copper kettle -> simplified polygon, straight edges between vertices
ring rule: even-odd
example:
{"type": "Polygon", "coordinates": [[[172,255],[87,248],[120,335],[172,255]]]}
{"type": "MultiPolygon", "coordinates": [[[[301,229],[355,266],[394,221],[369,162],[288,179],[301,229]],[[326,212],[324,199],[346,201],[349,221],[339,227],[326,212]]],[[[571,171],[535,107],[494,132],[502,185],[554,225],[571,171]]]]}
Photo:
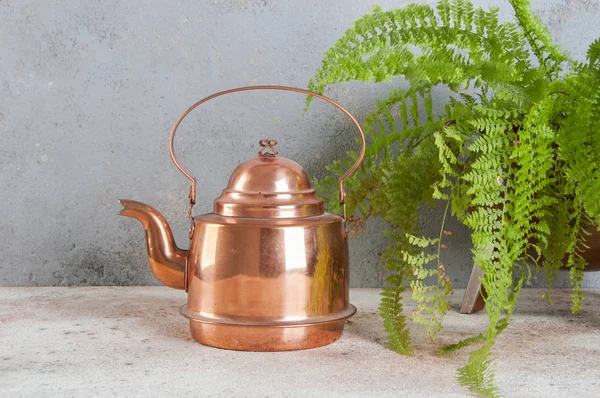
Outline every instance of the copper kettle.
{"type": "Polygon", "coordinates": [[[174,154],[173,143],[176,130],[182,121],[193,109],[214,98],[233,92],[264,89],[300,92],[322,99],[343,111],[352,121],[361,134],[362,146],[357,161],[339,180],[340,202],[344,204],[343,182],[358,168],[364,156],[365,138],[359,124],[351,114],[333,100],[307,90],[282,86],[249,86],[223,91],[204,98],[187,109],[176,122],[170,134],[169,146],[171,158],[177,168],[191,181],[188,216],[191,220],[189,250],[179,249],[175,244],[170,228],[163,216],[152,207],[132,200],[119,200],[125,208],[118,214],[138,219],[145,227],[149,262],[155,277],[165,285],[188,292],[187,302],[179,312],[190,321],[191,334],[196,341],[211,346],[235,350],[264,351],[296,350],[322,346],[336,341],[342,334],[345,320],[355,314],[356,308],[349,303],[349,266],[345,209],[342,216],[324,212],[324,204],[311,187],[307,174],[296,162],[279,156],[273,140],[261,140],[258,156],[242,163],[233,172],[226,187],[215,201],[214,212],[193,217],[192,210],[196,196],[196,179],[180,165],[174,154]]]}

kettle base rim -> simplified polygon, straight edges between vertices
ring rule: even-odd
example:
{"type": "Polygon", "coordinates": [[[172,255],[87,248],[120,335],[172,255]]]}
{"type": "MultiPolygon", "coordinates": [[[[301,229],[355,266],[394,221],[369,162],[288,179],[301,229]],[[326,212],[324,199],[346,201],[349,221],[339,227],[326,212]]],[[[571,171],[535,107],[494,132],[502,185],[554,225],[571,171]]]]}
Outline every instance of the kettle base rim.
{"type": "Polygon", "coordinates": [[[345,320],[353,316],[357,311],[356,307],[349,303],[347,307],[342,311],[321,316],[309,317],[302,319],[287,320],[289,319],[270,320],[264,319],[256,321],[252,321],[239,319],[234,319],[207,317],[196,314],[188,309],[188,304],[182,305],[179,310],[180,314],[186,318],[202,323],[215,324],[250,327],[296,327],[307,326],[317,324],[322,324],[345,320]]]}
{"type": "Polygon", "coordinates": [[[349,310],[344,316],[322,322],[288,324],[284,326],[254,324],[252,326],[236,324],[205,322],[197,319],[189,318],[190,330],[195,341],[204,345],[222,349],[241,351],[265,352],[302,350],[324,346],[337,341],[342,335],[346,320],[355,314],[356,308],[350,304],[349,310]]]}

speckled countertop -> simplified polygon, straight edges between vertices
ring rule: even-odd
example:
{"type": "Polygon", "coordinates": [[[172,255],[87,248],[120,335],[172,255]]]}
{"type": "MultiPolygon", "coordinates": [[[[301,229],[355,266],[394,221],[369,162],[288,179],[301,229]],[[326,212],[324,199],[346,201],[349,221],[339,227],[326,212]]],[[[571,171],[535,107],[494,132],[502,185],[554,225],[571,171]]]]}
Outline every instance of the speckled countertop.
{"type": "MultiPolygon", "coordinates": [[[[187,321],[178,314],[178,307],[186,300],[183,292],[160,287],[87,287],[83,288],[0,288],[0,397],[53,396],[70,397],[107,396],[290,397],[333,396],[357,397],[392,396],[422,397],[470,395],[455,380],[455,371],[466,359],[468,351],[459,352],[448,358],[436,356],[436,348],[479,332],[485,326],[486,314],[460,315],[456,312],[463,292],[458,290],[451,298],[452,310],[444,320],[445,328],[435,343],[425,342],[423,329],[417,325],[410,325],[418,355],[411,358],[403,357],[385,349],[385,335],[377,311],[379,290],[373,289],[352,289],[351,300],[360,311],[351,319],[341,340],[329,346],[305,351],[272,353],[233,352],[204,346],[194,342],[189,335],[187,321]]],[[[575,316],[569,312],[569,290],[555,290],[553,307],[541,298],[542,290],[530,289],[524,291],[510,327],[501,336],[497,345],[497,383],[505,396],[531,397],[600,396],[600,289],[588,290],[582,314],[575,316]]]]}

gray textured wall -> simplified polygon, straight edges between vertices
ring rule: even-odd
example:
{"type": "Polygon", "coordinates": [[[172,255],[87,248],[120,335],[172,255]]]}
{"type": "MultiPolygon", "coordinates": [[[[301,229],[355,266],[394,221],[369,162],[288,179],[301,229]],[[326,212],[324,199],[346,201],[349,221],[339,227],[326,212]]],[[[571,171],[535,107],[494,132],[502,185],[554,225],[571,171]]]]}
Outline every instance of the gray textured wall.
{"type": "MultiPolygon", "coordinates": [[[[0,285],[157,284],[147,267],[142,229],[137,221],[118,217],[117,198],[137,199],[159,208],[171,223],[180,246],[186,245],[186,210],[187,180],[172,166],[167,153],[167,138],[170,127],[183,110],[198,99],[213,92],[241,85],[280,84],[304,87],[320,63],[322,54],[352,22],[379,2],[385,9],[403,5],[409,1],[308,1],[246,0],[198,1],[0,0],[0,285]]],[[[322,175],[325,164],[351,147],[355,132],[339,112],[315,102],[306,117],[302,118],[303,96],[277,92],[239,94],[207,104],[185,122],[177,142],[180,156],[199,178],[199,212],[211,211],[211,202],[219,193],[236,164],[255,155],[257,140],[276,137],[282,154],[303,164],[310,176],[322,175]]],[[[600,35],[600,3],[595,0],[533,1],[535,10],[549,25],[552,36],[582,60],[588,43],[600,35]]],[[[372,222],[363,238],[352,241],[352,286],[380,286],[383,276],[378,257],[387,245],[381,234],[382,223],[372,222]]],[[[377,99],[391,88],[385,85],[351,85],[332,88],[328,93],[362,120],[377,99]]],[[[466,229],[451,224],[455,235],[446,252],[446,268],[457,286],[465,286],[471,264],[469,239],[466,229]]],[[[503,5],[502,18],[512,17],[505,1],[479,1],[475,3],[503,5]]],[[[427,230],[439,215],[436,210],[423,216],[427,230]]],[[[598,284],[599,278],[587,275],[587,284],[598,284]]]]}

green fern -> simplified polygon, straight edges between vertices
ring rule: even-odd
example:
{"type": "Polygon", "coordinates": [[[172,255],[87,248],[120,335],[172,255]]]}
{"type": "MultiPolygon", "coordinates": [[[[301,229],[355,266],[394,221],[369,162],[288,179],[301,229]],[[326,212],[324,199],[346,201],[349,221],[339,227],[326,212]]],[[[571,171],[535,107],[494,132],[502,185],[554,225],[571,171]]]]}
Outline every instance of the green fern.
{"type": "MultiPolygon", "coordinates": [[[[494,384],[492,348],[498,335],[507,327],[521,288],[530,275],[530,264],[542,265],[550,287],[554,282],[559,268],[565,264],[570,270],[574,313],[580,310],[583,298],[581,287],[587,227],[600,225],[600,39],[590,45],[585,63],[576,62],[554,42],[542,22],[532,13],[529,0],[511,0],[516,22],[499,22],[497,8],[475,8],[468,0],[443,0],[434,8],[420,3],[385,12],[380,7],[356,21],[325,54],[321,67],[309,83],[309,88],[322,94],[329,85],[353,81],[392,83],[392,78],[402,77],[407,85],[395,88],[364,121],[367,144],[364,161],[357,173],[347,180],[347,206],[351,224],[360,225],[373,216],[381,217],[391,226],[390,243],[383,258],[390,274],[382,293],[380,309],[392,349],[404,354],[413,354],[401,293],[410,288],[417,307],[410,317],[427,328],[428,337],[435,338],[448,307],[446,297],[452,290],[441,260],[446,219],[452,215],[471,229],[474,261],[482,268],[489,324],[485,332],[448,347],[447,352],[484,339],[484,345],[471,353],[468,363],[459,370],[459,381],[473,391],[491,397],[500,394],[494,384]],[[446,207],[438,237],[422,237],[417,217],[421,204],[434,205],[440,200],[446,207]],[[433,111],[434,96],[445,104],[445,111],[439,115],[433,111]]],[[[336,175],[343,173],[357,159],[354,151],[327,167],[333,174],[315,182],[317,188],[333,210],[339,212],[336,175]]]]}
{"type": "Polygon", "coordinates": [[[386,280],[388,286],[382,290],[381,296],[382,296],[379,308],[383,321],[384,326],[389,335],[388,342],[389,347],[399,353],[406,355],[414,355],[413,347],[409,337],[409,332],[403,310],[402,293],[405,291],[410,279],[410,271],[403,261],[403,248],[407,246],[409,240],[404,236],[395,236],[389,235],[393,239],[393,243],[389,245],[386,252],[383,256],[385,261],[384,268],[390,271],[391,275],[386,280]]]}
{"type": "Polygon", "coordinates": [[[492,343],[488,343],[480,348],[470,353],[467,365],[460,369],[458,373],[458,380],[462,385],[469,386],[472,392],[488,397],[499,397],[500,393],[494,382],[494,375],[492,370],[493,364],[491,357],[491,353],[492,343]]]}

